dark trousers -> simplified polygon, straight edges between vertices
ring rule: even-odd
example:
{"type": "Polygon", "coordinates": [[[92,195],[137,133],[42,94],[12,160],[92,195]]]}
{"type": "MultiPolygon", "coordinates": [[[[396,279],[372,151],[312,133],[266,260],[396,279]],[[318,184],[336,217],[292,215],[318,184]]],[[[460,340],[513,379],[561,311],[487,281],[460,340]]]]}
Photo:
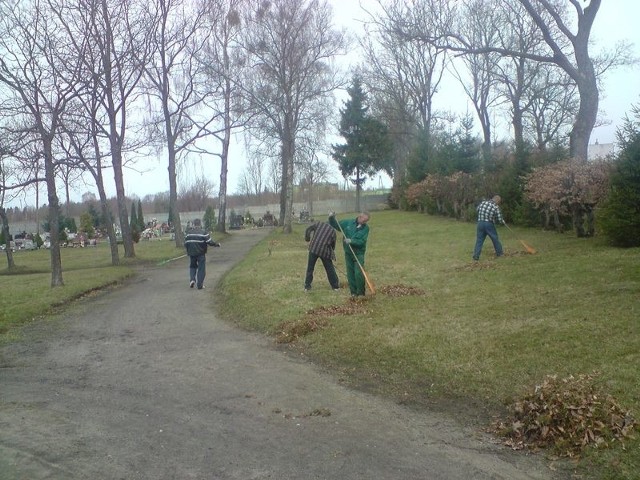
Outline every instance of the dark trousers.
{"type": "Polygon", "coordinates": [[[206,254],[195,256],[190,256],[190,268],[189,266],[190,281],[194,281],[198,289],[202,289],[204,281],[206,274],[206,254]]]}
{"type": "Polygon", "coordinates": [[[335,268],[331,259],[321,257],[313,253],[309,252],[308,257],[308,262],[305,279],[305,289],[310,289],[312,284],[314,271],[317,260],[320,259],[322,262],[327,275],[327,278],[332,288],[335,289],[339,288],[339,280],[335,270],[335,268]]]}

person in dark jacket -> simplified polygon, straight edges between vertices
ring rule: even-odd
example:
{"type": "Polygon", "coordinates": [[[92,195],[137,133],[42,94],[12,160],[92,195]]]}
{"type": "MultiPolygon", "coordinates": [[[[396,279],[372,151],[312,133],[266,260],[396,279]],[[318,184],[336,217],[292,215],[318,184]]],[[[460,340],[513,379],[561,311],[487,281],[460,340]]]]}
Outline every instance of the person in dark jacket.
{"type": "Polygon", "coordinates": [[[306,272],[304,288],[306,292],[311,289],[313,278],[313,274],[317,260],[321,260],[327,275],[327,278],[333,290],[339,290],[339,280],[332,261],[335,257],[334,253],[336,240],[336,232],[330,225],[324,222],[318,222],[309,226],[305,232],[305,241],[309,242],[308,262],[306,272]]]}
{"type": "Polygon", "coordinates": [[[196,285],[198,290],[204,288],[204,281],[206,274],[206,255],[208,246],[220,247],[220,244],[214,241],[210,236],[202,227],[200,219],[194,219],[192,228],[188,229],[185,238],[185,248],[190,258],[189,273],[190,281],[189,285],[191,289],[196,285]]]}
{"type": "Polygon", "coordinates": [[[364,266],[364,260],[369,231],[367,223],[370,218],[369,212],[363,212],[359,214],[357,218],[349,220],[343,220],[338,223],[335,217],[335,212],[332,212],[329,217],[329,224],[335,229],[344,233],[343,242],[345,255],[346,271],[350,290],[352,297],[365,296],[365,279],[359,265],[364,266]]]}
{"type": "Polygon", "coordinates": [[[498,236],[495,224],[498,223],[504,224],[504,220],[499,206],[501,203],[501,196],[495,195],[492,199],[481,202],[477,208],[477,224],[476,241],[473,253],[473,260],[478,261],[482,250],[483,244],[488,235],[491,240],[495,250],[496,256],[499,257],[503,255],[503,248],[498,236]]]}

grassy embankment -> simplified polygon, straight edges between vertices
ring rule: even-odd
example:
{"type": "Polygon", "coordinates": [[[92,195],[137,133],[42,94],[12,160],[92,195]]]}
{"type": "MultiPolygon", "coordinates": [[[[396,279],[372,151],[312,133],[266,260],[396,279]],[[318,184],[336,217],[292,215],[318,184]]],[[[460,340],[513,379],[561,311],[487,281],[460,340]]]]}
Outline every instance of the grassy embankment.
{"type": "Polygon", "coordinates": [[[120,261],[121,265],[115,267],[111,265],[111,255],[109,245],[105,242],[93,247],[61,249],[64,286],[51,289],[51,275],[50,252],[44,249],[33,251],[18,251],[13,254],[16,268],[12,273],[7,270],[6,253],[1,251],[0,260],[4,264],[0,271],[0,342],[10,341],[18,334],[20,325],[45,315],[79,297],[97,289],[120,282],[134,273],[136,266],[157,263],[184,254],[183,249],[176,249],[175,244],[167,238],[161,240],[143,241],[135,246],[136,259],[124,259],[123,247],[119,245],[120,261]]]}
{"type": "MultiPolygon", "coordinates": [[[[626,250],[609,248],[599,239],[578,239],[571,234],[559,234],[530,229],[499,230],[507,255],[497,260],[488,238],[479,263],[470,260],[476,232],[473,224],[412,213],[374,212],[365,266],[378,292],[354,308],[349,308],[348,290],[331,292],[320,261],[317,266],[312,292],[302,292],[307,251],[303,238],[304,225],[296,225],[293,236],[274,233],[225,279],[221,288],[226,300],[223,313],[244,326],[277,336],[285,329],[295,332],[289,321],[325,326],[296,340],[294,344],[310,357],[334,369],[341,379],[410,404],[452,409],[458,415],[483,422],[552,374],[561,377],[597,372],[596,386],[615,397],[622,406],[640,417],[640,248],[626,250]],[[525,254],[520,239],[537,249],[536,255],[525,254]]],[[[640,478],[640,443],[636,440],[620,447],[588,455],[581,465],[597,472],[597,478],[640,478]]],[[[346,282],[340,246],[336,263],[341,279],[346,282]]]]}
{"type": "MultiPolygon", "coordinates": [[[[277,336],[283,331],[283,324],[317,319],[322,328],[293,342],[305,354],[334,369],[341,380],[409,404],[452,409],[460,418],[473,419],[482,425],[490,415],[504,412],[504,406],[542,382],[547,375],[565,376],[597,372],[598,387],[614,396],[623,407],[640,417],[640,248],[624,250],[607,247],[600,239],[584,239],[531,229],[499,230],[507,253],[504,258],[495,259],[488,239],[479,263],[470,260],[475,234],[473,224],[409,213],[391,211],[373,213],[366,268],[379,292],[353,307],[346,290],[331,292],[321,264],[317,264],[313,291],[305,295],[302,288],[307,252],[303,237],[305,225],[296,225],[292,236],[275,231],[225,278],[218,293],[224,297],[222,313],[242,326],[277,336]],[[524,253],[519,237],[539,251],[534,256],[524,253]]],[[[19,252],[15,258],[21,274],[9,275],[0,269],[0,339],[11,339],[14,324],[43,314],[79,295],[132,274],[136,262],[157,262],[183,254],[168,241],[142,243],[136,246],[138,260],[111,268],[108,248],[63,250],[65,288],[50,289],[49,252],[19,252]]],[[[640,469],[640,443],[637,439],[610,449],[590,450],[579,467],[589,469],[593,478],[634,479],[640,469]]],[[[341,279],[345,281],[342,253],[339,249],[337,265],[341,279]]]]}

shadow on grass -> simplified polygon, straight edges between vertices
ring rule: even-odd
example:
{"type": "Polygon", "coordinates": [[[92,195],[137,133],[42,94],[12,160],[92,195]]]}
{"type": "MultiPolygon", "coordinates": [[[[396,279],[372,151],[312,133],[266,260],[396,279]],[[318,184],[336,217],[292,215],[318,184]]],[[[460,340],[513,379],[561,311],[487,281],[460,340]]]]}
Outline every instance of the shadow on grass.
{"type": "Polygon", "coordinates": [[[0,276],[25,275],[39,274],[43,274],[50,273],[50,270],[42,269],[35,269],[24,266],[17,266],[10,269],[6,269],[0,270],[0,276]]]}

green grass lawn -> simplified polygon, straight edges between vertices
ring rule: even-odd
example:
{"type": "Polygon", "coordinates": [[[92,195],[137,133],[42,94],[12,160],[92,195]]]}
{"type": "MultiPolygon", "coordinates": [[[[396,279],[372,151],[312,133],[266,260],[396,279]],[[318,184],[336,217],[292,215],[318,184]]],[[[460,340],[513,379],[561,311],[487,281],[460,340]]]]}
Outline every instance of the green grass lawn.
{"type": "MultiPolygon", "coordinates": [[[[598,239],[578,239],[571,234],[560,234],[532,229],[499,230],[507,255],[496,260],[491,243],[487,238],[480,262],[470,260],[475,238],[475,224],[405,212],[390,211],[373,213],[365,266],[377,292],[356,308],[349,309],[348,290],[331,291],[320,261],[317,265],[313,288],[307,295],[302,291],[307,252],[303,237],[304,225],[296,225],[293,236],[275,233],[223,280],[224,314],[245,327],[277,335],[285,323],[318,318],[310,313],[331,305],[338,314],[322,317],[327,326],[298,339],[294,345],[307,355],[337,371],[342,380],[396,399],[403,403],[447,409],[480,423],[503,411],[505,406],[542,382],[547,375],[567,376],[597,372],[598,385],[638,418],[640,414],[640,325],[640,249],[612,249],[598,239]],[[536,248],[536,255],[526,254],[519,239],[536,248]],[[393,292],[422,293],[397,296],[393,292]]],[[[640,478],[640,442],[634,441],[626,446],[588,453],[581,465],[597,469],[597,478],[640,478]]],[[[341,246],[336,264],[342,281],[346,281],[341,246]]]]}
{"type": "MultiPolygon", "coordinates": [[[[445,409],[461,418],[484,426],[493,415],[504,415],[505,406],[543,382],[547,375],[565,376],[596,373],[597,387],[614,396],[621,406],[640,418],[640,249],[612,249],[600,239],[577,239],[571,234],[559,234],[533,229],[499,230],[507,255],[496,260],[490,240],[486,241],[480,262],[470,260],[475,237],[475,224],[405,212],[373,212],[365,266],[378,292],[357,305],[349,300],[348,290],[332,291],[319,261],[312,292],[302,292],[307,253],[303,225],[295,224],[292,236],[276,231],[249,253],[239,266],[225,276],[218,292],[223,316],[246,328],[277,336],[287,324],[316,322],[322,327],[297,339],[290,348],[332,369],[341,380],[412,406],[445,409]],[[534,256],[524,252],[520,238],[538,250],[534,256]]],[[[24,270],[19,276],[0,271],[0,294],[3,300],[0,328],[6,342],[12,335],[14,323],[47,313],[49,308],[106,283],[115,282],[133,273],[136,262],[155,262],[184,254],[167,241],[136,244],[137,261],[123,261],[123,267],[111,267],[107,245],[75,252],[63,251],[65,288],[49,289],[48,251],[18,252],[15,263],[24,270]]],[[[640,471],[640,441],[636,439],[612,447],[588,450],[578,466],[582,478],[637,479],[640,471]]],[[[343,255],[340,247],[336,263],[341,281],[345,282],[343,255]]]]}
{"type": "Polygon", "coordinates": [[[43,249],[32,251],[19,251],[14,253],[15,271],[9,272],[6,267],[6,253],[2,252],[0,257],[4,263],[4,268],[0,268],[0,342],[11,341],[19,332],[17,327],[26,322],[49,313],[55,308],[62,306],[74,299],[107,285],[116,284],[134,273],[136,266],[147,263],[157,263],[184,254],[183,249],[176,249],[175,243],[167,239],[141,242],[135,246],[136,259],[125,259],[123,248],[119,246],[120,260],[121,266],[111,266],[111,255],[109,245],[105,242],[93,247],[61,249],[64,286],[51,288],[51,276],[50,251],[43,249]]]}

